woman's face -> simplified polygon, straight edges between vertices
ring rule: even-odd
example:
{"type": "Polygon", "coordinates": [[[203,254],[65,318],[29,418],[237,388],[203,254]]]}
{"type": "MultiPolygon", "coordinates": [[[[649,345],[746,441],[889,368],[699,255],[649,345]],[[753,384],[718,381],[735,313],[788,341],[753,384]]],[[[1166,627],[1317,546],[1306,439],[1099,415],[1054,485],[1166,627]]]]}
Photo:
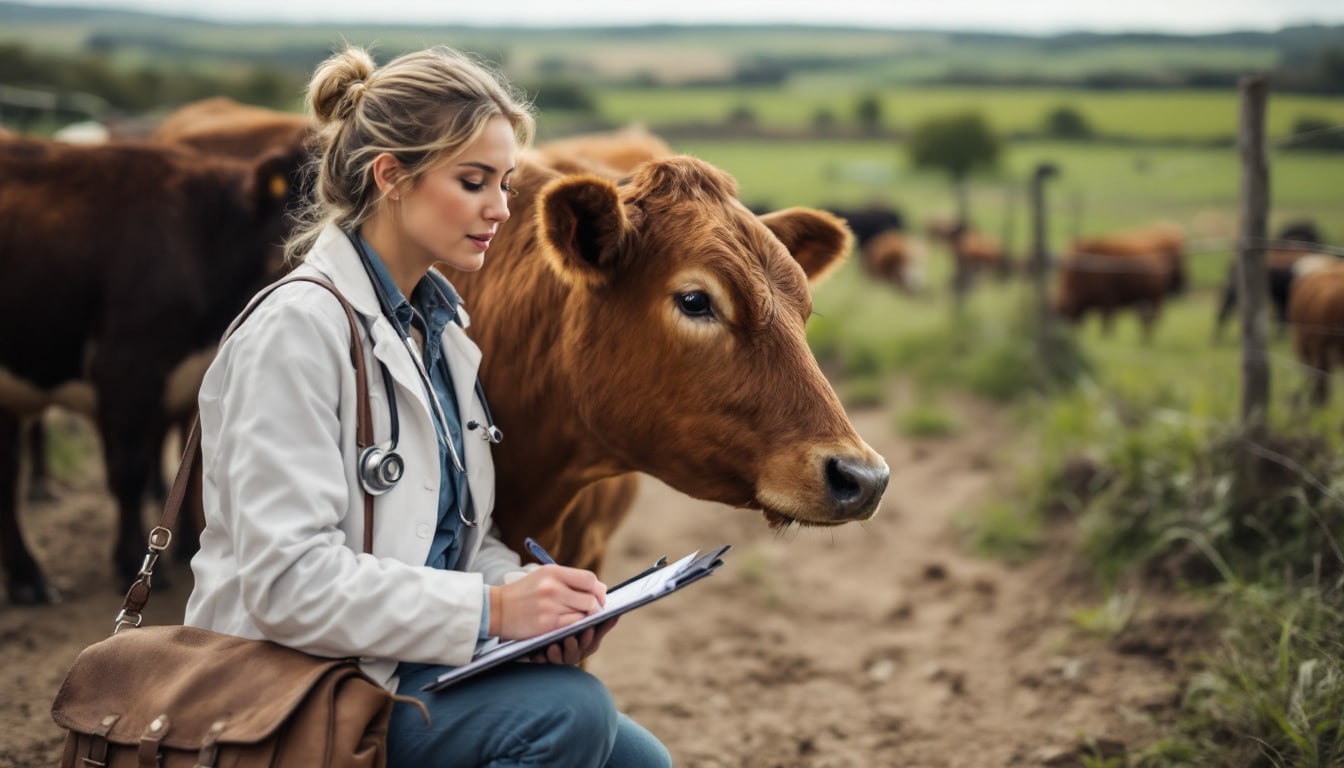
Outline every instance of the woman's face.
{"type": "Polygon", "coordinates": [[[509,182],[516,163],[517,146],[512,126],[504,117],[491,118],[481,136],[457,156],[433,167],[392,205],[399,210],[404,240],[412,258],[425,263],[426,268],[437,262],[461,271],[476,271],[483,265],[485,253],[498,229],[510,217],[508,202],[512,192],[509,182]]]}

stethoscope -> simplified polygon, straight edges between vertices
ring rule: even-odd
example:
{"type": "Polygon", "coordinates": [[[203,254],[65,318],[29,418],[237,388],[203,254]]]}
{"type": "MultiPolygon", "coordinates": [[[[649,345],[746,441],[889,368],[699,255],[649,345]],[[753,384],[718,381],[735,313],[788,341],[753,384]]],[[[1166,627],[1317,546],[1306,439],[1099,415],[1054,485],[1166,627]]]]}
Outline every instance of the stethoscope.
{"type": "MultiPolygon", "coordinates": [[[[392,375],[384,362],[379,361],[389,404],[390,426],[390,438],[387,444],[370,446],[361,452],[358,463],[361,486],[371,495],[380,495],[392,489],[404,474],[404,461],[396,451],[399,435],[399,419],[392,375]]],[[[455,448],[446,416],[436,395],[428,372],[414,341],[407,330],[397,321],[391,303],[373,269],[370,258],[360,236],[353,231],[345,230],[346,235],[356,250],[376,296],[383,315],[397,331],[416,368],[426,395],[443,434],[455,469],[465,474],[465,467],[455,448]]],[[[502,442],[502,432],[495,424],[478,375],[474,385],[476,395],[480,402],[486,421],[484,425],[474,420],[467,421],[466,428],[471,431],[482,428],[481,437],[491,443],[502,442]]],[[[474,528],[479,522],[466,516],[466,504],[459,504],[459,518],[466,526],[474,528]]]]}

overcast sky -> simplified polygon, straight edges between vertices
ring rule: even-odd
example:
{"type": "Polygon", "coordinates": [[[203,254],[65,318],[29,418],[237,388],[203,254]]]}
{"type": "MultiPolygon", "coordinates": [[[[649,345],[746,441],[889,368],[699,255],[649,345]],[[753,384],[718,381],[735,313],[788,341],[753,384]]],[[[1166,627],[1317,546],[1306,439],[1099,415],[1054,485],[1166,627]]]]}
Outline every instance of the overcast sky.
{"type": "Polygon", "coordinates": [[[727,2],[720,0],[421,0],[140,0],[26,0],[33,4],[126,8],[226,20],[255,20],[410,23],[549,26],[558,25],[624,25],[656,22],[680,24],[762,22],[804,23],[1047,33],[1066,31],[1144,31],[1203,32],[1243,29],[1271,30],[1303,22],[1344,23],[1344,0],[1017,0],[770,0],[766,2],[727,2]]]}

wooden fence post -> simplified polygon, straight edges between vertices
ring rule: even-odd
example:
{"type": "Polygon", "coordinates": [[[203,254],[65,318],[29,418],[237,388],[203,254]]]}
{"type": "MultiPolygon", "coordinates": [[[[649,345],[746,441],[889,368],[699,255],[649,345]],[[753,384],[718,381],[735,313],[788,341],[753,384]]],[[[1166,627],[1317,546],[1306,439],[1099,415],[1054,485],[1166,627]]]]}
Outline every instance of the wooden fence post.
{"type": "Polygon", "coordinates": [[[1030,185],[1030,202],[1033,226],[1032,231],[1031,261],[1029,266],[1037,309],[1037,350],[1042,359],[1051,354],[1050,341],[1051,337],[1050,328],[1052,317],[1048,296],[1049,256],[1047,236],[1046,209],[1044,198],[1044,181],[1055,176],[1058,170],[1053,164],[1043,163],[1036,167],[1030,185]]]}
{"type": "Polygon", "coordinates": [[[1263,76],[1248,76],[1239,80],[1240,112],[1239,141],[1241,161],[1241,197],[1238,283],[1241,320],[1242,384],[1241,420],[1244,430],[1254,436],[1265,424],[1269,396],[1269,384],[1266,302],[1267,286],[1264,243],[1266,238],[1269,189],[1268,167],[1265,143],[1265,118],[1269,81],[1263,76]]]}

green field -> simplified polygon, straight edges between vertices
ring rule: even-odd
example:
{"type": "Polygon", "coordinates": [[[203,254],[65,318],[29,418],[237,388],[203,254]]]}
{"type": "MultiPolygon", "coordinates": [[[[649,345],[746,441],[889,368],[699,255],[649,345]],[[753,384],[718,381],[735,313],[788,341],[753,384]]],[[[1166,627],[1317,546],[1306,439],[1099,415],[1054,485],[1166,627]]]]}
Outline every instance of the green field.
{"type": "MultiPolygon", "coordinates": [[[[1235,90],[1099,91],[1063,88],[917,87],[897,86],[872,90],[881,100],[885,129],[904,132],[933,116],[978,110],[998,133],[1040,133],[1047,113],[1065,105],[1082,114],[1098,136],[1194,142],[1227,141],[1236,136],[1239,102],[1235,90]]],[[[671,89],[608,88],[597,93],[602,116],[618,123],[641,121],[651,124],[717,124],[742,106],[752,110],[759,125],[775,128],[809,128],[818,111],[829,111],[842,124],[852,124],[857,100],[863,92],[851,83],[849,87],[796,87],[782,90],[733,88],[671,89]]],[[[1288,136],[1298,118],[1315,117],[1334,123],[1344,123],[1344,98],[1289,95],[1272,95],[1267,120],[1267,134],[1277,140],[1288,136]]]]}
{"type": "MultiPolygon", "coordinates": [[[[1011,231],[1010,241],[1020,253],[1028,244],[1025,181],[1039,162],[1052,162],[1059,168],[1060,176],[1047,187],[1051,244],[1060,249],[1074,232],[1093,234],[1162,219],[1177,221],[1199,240],[1228,242],[1236,235],[1240,177],[1239,158],[1236,149],[1117,146],[1042,142],[1009,143],[999,173],[972,179],[972,215],[980,227],[998,236],[1011,231]]],[[[743,200],[781,207],[792,205],[846,205],[878,200],[900,207],[917,229],[930,216],[950,216],[954,208],[949,182],[939,175],[912,171],[902,144],[892,141],[787,142],[701,139],[674,142],[677,150],[701,157],[729,171],[738,180],[743,200]]],[[[1301,217],[1315,218],[1328,236],[1344,240],[1344,154],[1279,151],[1271,153],[1271,226],[1301,217]]]]}

